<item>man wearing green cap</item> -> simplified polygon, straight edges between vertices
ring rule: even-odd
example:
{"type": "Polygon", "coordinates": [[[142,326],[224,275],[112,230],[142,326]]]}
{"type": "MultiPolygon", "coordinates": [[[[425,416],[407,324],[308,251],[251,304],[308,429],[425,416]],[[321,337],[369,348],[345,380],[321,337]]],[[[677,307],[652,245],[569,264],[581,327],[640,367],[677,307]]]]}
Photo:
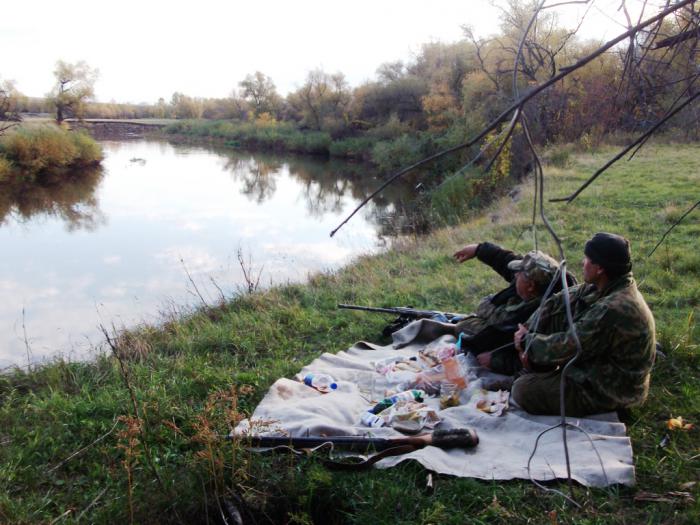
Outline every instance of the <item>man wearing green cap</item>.
{"type": "MultiPolygon", "coordinates": [[[[567,368],[565,380],[565,411],[567,415],[582,416],[636,406],[644,402],[648,393],[650,374],[655,355],[655,326],[652,314],[638,290],[632,274],[629,241],[618,235],[607,233],[597,233],[585,244],[583,264],[584,284],[574,287],[569,292],[575,330],[582,349],[581,356],[567,368]]],[[[563,294],[559,293],[547,300],[539,312],[518,329],[513,340],[526,369],[532,366],[557,366],[556,371],[544,373],[529,373],[521,376],[513,383],[512,398],[526,411],[537,414],[560,414],[560,384],[563,367],[576,355],[577,345],[568,324],[563,294]]]]}
{"type": "MultiPolygon", "coordinates": [[[[523,256],[489,242],[475,244],[469,244],[454,254],[456,261],[462,262],[475,258],[488,265],[511,284],[496,294],[485,297],[480,303],[475,313],[455,325],[455,334],[464,333],[463,348],[476,354],[480,364],[497,372],[510,375],[522,368],[519,358],[512,345],[513,335],[519,323],[525,322],[538,307],[542,296],[557,272],[559,265],[557,261],[540,251],[532,251],[523,256]]],[[[575,284],[574,276],[569,276],[571,284],[575,284]]]]}

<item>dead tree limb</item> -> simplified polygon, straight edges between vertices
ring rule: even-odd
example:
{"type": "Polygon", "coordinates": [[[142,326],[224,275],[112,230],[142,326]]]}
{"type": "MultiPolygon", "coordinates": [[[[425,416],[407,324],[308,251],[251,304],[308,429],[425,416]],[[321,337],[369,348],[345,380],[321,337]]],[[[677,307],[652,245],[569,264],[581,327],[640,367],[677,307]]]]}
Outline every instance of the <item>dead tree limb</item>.
{"type": "Polygon", "coordinates": [[[649,130],[640,136],[611,159],[606,164],[600,168],[573,193],[565,197],[550,199],[550,202],[563,202],[570,203],[604,172],[613,164],[638,144],[655,132],[659,128],[679,112],[699,97],[700,97],[700,91],[687,99],[680,105],[661,119],[649,130]]]}
{"type": "Polygon", "coordinates": [[[685,217],[691,213],[694,209],[700,205],[700,201],[698,201],[681,216],[663,235],[656,245],[646,257],[650,257],[664,241],[670,232],[683,221],[685,217]]]}

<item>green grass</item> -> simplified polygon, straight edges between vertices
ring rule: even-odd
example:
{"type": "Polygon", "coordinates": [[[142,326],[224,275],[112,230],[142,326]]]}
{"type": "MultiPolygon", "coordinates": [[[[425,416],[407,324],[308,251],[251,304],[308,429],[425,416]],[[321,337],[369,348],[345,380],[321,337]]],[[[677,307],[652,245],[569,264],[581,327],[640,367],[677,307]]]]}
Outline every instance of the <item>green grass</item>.
{"type": "MultiPolygon", "coordinates": [[[[670,503],[634,502],[636,493],[691,490],[697,502],[698,486],[683,490],[682,483],[698,481],[700,469],[699,431],[671,432],[669,445],[660,447],[670,415],[700,424],[700,382],[696,312],[700,295],[697,244],[700,222],[697,211],[676,228],[652,257],[646,256],[667,228],[696,201],[700,173],[700,152],[693,145],[649,145],[631,162],[617,165],[570,205],[546,203],[547,216],[562,237],[570,266],[579,277],[583,242],[597,231],[613,231],[631,238],[634,252],[634,274],[656,317],[658,334],[666,354],[654,368],[649,401],[626,417],[635,455],[637,487],[601,490],[576,487],[573,494],[583,509],[569,508],[559,496],[542,493],[528,481],[488,482],[437,475],[434,492],[426,489],[427,471],[414,464],[361,473],[327,472],[315,458],[253,455],[233,444],[214,440],[254,408],[274,379],[292,375],[322,351],[338,351],[361,339],[376,339],[386,317],[334,309],[337,302],[377,305],[412,305],[454,311],[471,311],[483,295],[502,286],[500,278],[476,262],[457,265],[449,256],[469,241],[490,240],[525,252],[533,247],[529,226],[532,190],[527,182],[516,201],[506,196],[470,222],[414,239],[399,240],[386,254],[360,258],[339,272],[315,275],[307,284],[282,286],[191,313],[183,318],[173,314],[159,326],[143,327],[119,338],[116,345],[125,367],[123,373],[115,357],[102,357],[91,363],[58,362],[26,372],[15,370],[0,378],[0,522],[16,523],[81,522],[221,522],[219,505],[234,501],[248,520],[263,523],[573,523],[699,523],[700,506],[676,498],[670,503]]],[[[569,194],[614,151],[607,149],[592,153],[570,154],[565,167],[547,169],[547,196],[569,194]]],[[[553,244],[540,228],[540,247],[553,253],[553,244]]]]}

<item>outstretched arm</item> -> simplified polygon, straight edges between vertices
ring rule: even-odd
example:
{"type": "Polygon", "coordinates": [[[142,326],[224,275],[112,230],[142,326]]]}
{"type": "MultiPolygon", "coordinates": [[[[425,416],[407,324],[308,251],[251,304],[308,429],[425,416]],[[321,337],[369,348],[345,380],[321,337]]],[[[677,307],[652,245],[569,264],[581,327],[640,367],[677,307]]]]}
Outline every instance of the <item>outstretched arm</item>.
{"type": "Polygon", "coordinates": [[[466,246],[460,250],[454,253],[453,256],[457,261],[457,262],[462,263],[475,257],[479,247],[479,243],[474,243],[466,246]]]}

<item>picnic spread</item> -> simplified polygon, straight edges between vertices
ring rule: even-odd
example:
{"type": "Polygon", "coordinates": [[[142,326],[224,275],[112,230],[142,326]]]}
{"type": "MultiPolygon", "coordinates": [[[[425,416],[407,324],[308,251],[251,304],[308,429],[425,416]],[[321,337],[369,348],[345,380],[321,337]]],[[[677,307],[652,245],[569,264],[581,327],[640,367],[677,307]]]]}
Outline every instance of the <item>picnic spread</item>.
{"type": "MultiPolygon", "coordinates": [[[[481,368],[473,355],[461,353],[449,325],[435,320],[421,319],[394,333],[392,344],[383,346],[361,341],[344,351],[323,354],[301,370],[294,379],[281,378],[273,384],[251,416],[236,427],[234,434],[238,436],[274,436],[287,439],[296,438],[342,439],[360,438],[386,440],[430,432],[469,429],[478,435],[478,445],[465,447],[422,446],[403,454],[384,457],[375,464],[379,468],[389,468],[407,460],[414,460],[433,472],[488,480],[529,479],[543,481],[567,477],[561,428],[546,431],[559,423],[559,417],[530,415],[512,402],[507,389],[512,379],[481,368]]],[[[567,418],[570,427],[567,433],[572,478],[584,486],[600,487],[615,484],[633,485],[635,477],[631,442],[615,412],[583,418],[567,418]]]]}

